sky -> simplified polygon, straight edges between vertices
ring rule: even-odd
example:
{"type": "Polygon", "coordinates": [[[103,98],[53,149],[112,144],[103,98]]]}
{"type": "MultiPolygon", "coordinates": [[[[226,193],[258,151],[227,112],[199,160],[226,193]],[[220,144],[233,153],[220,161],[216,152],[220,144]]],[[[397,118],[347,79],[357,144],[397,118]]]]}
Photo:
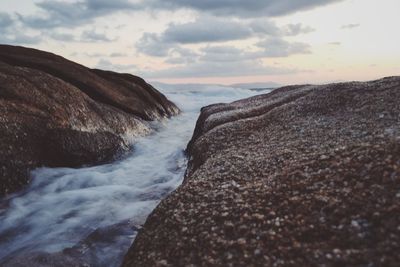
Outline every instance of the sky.
{"type": "Polygon", "coordinates": [[[387,76],[400,75],[400,36],[398,28],[400,24],[400,0],[203,0],[13,0],[0,0],[0,43],[31,47],[55,53],[91,68],[100,68],[139,75],[149,81],[157,81],[169,83],[214,83],[223,84],[269,82],[284,84],[315,83],[355,80],[370,80],[387,76]]]}

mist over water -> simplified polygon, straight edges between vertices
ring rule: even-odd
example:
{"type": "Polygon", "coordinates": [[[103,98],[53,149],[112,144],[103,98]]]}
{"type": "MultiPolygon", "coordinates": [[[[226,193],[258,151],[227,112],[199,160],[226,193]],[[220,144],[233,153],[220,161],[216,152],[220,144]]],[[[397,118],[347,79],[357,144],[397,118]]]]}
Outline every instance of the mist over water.
{"type": "Polygon", "coordinates": [[[122,159],[112,163],[98,166],[75,169],[69,168],[41,168],[32,172],[33,181],[25,191],[0,201],[0,264],[12,257],[39,252],[55,253],[67,248],[73,248],[86,260],[97,266],[119,266],[123,257],[146,218],[161,200],[181,184],[186,166],[186,160],[183,152],[193,133],[194,127],[201,107],[214,103],[228,102],[258,94],[254,91],[225,87],[198,85],[187,86],[157,85],[158,89],[181,108],[182,114],[169,120],[154,123],[155,130],[153,134],[142,138],[135,143],[132,151],[122,159]]]}

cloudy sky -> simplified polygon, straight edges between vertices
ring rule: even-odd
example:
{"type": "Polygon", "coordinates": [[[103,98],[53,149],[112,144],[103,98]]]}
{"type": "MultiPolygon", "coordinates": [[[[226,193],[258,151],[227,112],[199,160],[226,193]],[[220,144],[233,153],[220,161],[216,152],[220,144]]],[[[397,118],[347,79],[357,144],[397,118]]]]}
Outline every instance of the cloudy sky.
{"type": "Polygon", "coordinates": [[[87,66],[137,74],[149,80],[176,83],[217,83],[226,84],[252,82],[275,82],[283,84],[300,83],[317,83],[346,80],[365,80],[400,74],[400,37],[398,28],[400,24],[400,0],[112,0],[0,0],[0,43],[28,46],[56,53],[87,66]]]}

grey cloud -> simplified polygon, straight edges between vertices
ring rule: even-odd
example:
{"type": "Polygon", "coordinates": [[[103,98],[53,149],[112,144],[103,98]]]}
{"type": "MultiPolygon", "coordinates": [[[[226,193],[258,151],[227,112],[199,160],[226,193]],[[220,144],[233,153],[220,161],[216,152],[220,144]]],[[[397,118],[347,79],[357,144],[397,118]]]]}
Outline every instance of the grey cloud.
{"type": "Polygon", "coordinates": [[[339,46],[341,45],[341,42],[329,42],[328,44],[330,45],[339,46]]]}
{"type": "Polygon", "coordinates": [[[166,30],[162,34],[150,33],[144,33],[140,40],[137,42],[136,47],[138,51],[151,56],[162,57],[167,56],[171,51],[171,49],[178,47],[178,44],[190,44],[206,42],[218,42],[242,39],[245,39],[251,37],[253,33],[246,25],[241,23],[224,19],[220,19],[213,17],[200,17],[196,21],[182,24],[170,24],[166,30]]]}
{"type": "Polygon", "coordinates": [[[110,38],[103,33],[99,33],[93,30],[86,30],[88,31],[84,31],[81,36],[81,41],[88,42],[111,42],[117,40],[115,39],[110,38]]]}
{"type": "Polygon", "coordinates": [[[165,61],[166,63],[173,64],[186,64],[195,62],[199,58],[199,54],[196,52],[190,49],[179,47],[174,48],[170,51],[169,56],[165,61]]]}
{"type": "Polygon", "coordinates": [[[138,9],[139,7],[138,5],[133,3],[128,0],[111,0],[113,1],[107,0],[85,0],[86,5],[88,10],[105,10],[108,12],[111,10],[119,10],[134,9],[138,9]]]}
{"type": "Polygon", "coordinates": [[[25,16],[19,15],[20,20],[28,27],[37,28],[71,27],[80,26],[83,24],[92,22],[95,18],[111,14],[118,11],[137,10],[141,8],[136,4],[134,4],[127,0],[115,0],[111,1],[101,0],[87,0],[71,2],[46,0],[35,4],[43,11],[42,13],[30,16],[25,16]]]}
{"type": "Polygon", "coordinates": [[[291,0],[245,0],[247,1],[239,0],[194,0],[153,0],[150,2],[154,8],[163,9],[170,9],[187,8],[205,12],[217,15],[237,16],[242,17],[267,16],[277,16],[286,15],[298,11],[311,9],[320,6],[342,1],[343,0],[299,0],[295,1],[291,0]]]}
{"type": "Polygon", "coordinates": [[[286,41],[280,38],[267,38],[257,43],[257,46],[263,49],[263,56],[266,57],[287,57],[294,54],[303,54],[310,53],[310,47],[308,44],[296,42],[292,43],[286,41]]]}
{"type": "Polygon", "coordinates": [[[349,24],[341,26],[341,29],[351,29],[356,28],[360,26],[360,24],[349,24]]]}
{"type": "Polygon", "coordinates": [[[201,19],[197,19],[196,21],[183,24],[170,24],[167,30],[163,34],[162,38],[166,41],[180,43],[190,43],[213,42],[221,41],[236,40],[249,37],[252,33],[250,29],[244,25],[235,21],[220,19],[213,17],[202,17],[201,19]]]}
{"type": "Polygon", "coordinates": [[[211,15],[220,15],[240,17],[254,17],[277,16],[289,14],[298,11],[305,10],[337,2],[344,0],[300,0],[296,1],[288,0],[203,0],[143,0],[139,1],[129,0],[86,0],[64,1],[44,0],[35,4],[43,11],[42,12],[31,16],[25,16],[19,15],[21,21],[28,27],[37,28],[74,27],[92,22],[96,18],[112,14],[116,12],[139,11],[170,10],[175,10],[185,8],[199,11],[201,13],[211,15]]]}
{"type": "Polygon", "coordinates": [[[281,33],[281,29],[278,28],[275,23],[268,20],[262,19],[256,19],[249,23],[249,27],[254,31],[252,32],[265,34],[272,35],[280,35],[281,33]]]}
{"type": "Polygon", "coordinates": [[[55,31],[46,31],[42,32],[43,37],[44,36],[48,36],[48,37],[58,41],[67,42],[111,42],[116,40],[109,37],[105,34],[103,33],[99,33],[94,30],[86,30],[79,36],[69,33],[62,33],[55,31]]]}
{"type": "Polygon", "coordinates": [[[51,33],[47,33],[49,37],[55,40],[67,42],[73,42],[77,41],[77,39],[73,34],[63,33],[53,32],[49,32],[51,33]]]}
{"type": "Polygon", "coordinates": [[[14,22],[10,15],[8,13],[0,12],[0,29],[3,29],[12,25],[13,25],[14,22]]]}
{"type": "Polygon", "coordinates": [[[273,36],[295,36],[301,34],[309,33],[315,31],[312,27],[306,26],[300,23],[294,24],[289,24],[281,28],[278,27],[274,22],[264,19],[257,19],[252,21],[249,25],[250,28],[256,33],[260,33],[273,36]]]}
{"type": "Polygon", "coordinates": [[[312,27],[306,26],[300,23],[296,23],[298,24],[288,24],[284,29],[284,34],[288,36],[296,36],[296,35],[309,33],[315,31],[312,27]]]}
{"type": "Polygon", "coordinates": [[[0,37],[0,43],[11,44],[13,45],[24,44],[28,45],[37,44],[41,42],[41,37],[36,35],[36,36],[27,35],[22,33],[16,33],[14,34],[1,34],[0,37]]]}
{"type": "Polygon", "coordinates": [[[257,51],[249,51],[237,47],[225,45],[208,45],[198,50],[198,52],[185,48],[179,46],[171,49],[165,62],[172,64],[177,64],[178,66],[162,70],[148,72],[141,74],[153,78],[159,78],[206,77],[216,77],[239,76],[257,75],[280,74],[284,74],[297,72],[297,70],[287,69],[268,66],[264,66],[261,59],[268,57],[282,57],[294,54],[305,53],[309,52],[308,45],[300,43],[290,43],[278,38],[271,38],[257,44],[262,48],[257,51]]]}
{"type": "Polygon", "coordinates": [[[41,42],[41,37],[37,35],[33,36],[20,33],[16,33],[18,34],[14,35],[13,41],[17,44],[21,44],[19,43],[26,44],[36,44],[41,42]]]}
{"type": "Polygon", "coordinates": [[[18,27],[13,17],[11,17],[8,13],[0,12],[0,43],[10,44],[14,45],[19,44],[24,44],[28,45],[37,44],[41,42],[41,36],[37,35],[32,35],[24,33],[24,31],[18,27]]]}
{"type": "Polygon", "coordinates": [[[163,41],[163,37],[158,35],[159,34],[151,33],[144,33],[140,40],[135,45],[137,50],[142,53],[152,56],[158,57],[162,57],[167,56],[169,52],[174,46],[174,44],[163,41]]]}

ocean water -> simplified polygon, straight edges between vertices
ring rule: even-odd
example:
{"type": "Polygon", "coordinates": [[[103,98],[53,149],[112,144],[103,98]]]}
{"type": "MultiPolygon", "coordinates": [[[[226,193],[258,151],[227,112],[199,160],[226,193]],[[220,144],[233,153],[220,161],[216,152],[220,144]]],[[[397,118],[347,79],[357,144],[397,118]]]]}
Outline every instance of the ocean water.
{"type": "Polygon", "coordinates": [[[250,90],[208,85],[159,85],[155,86],[182,109],[182,114],[169,120],[154,123],[155,131],[150,135],[139,139],[128,154],[118,161],[104,165],[74,169],[70,168],[40,168],[32,172],[33,181],[25,191],[0,201],[0,264],[12,258],[40,253],[50,253],[46,255],[61,255],[78,259],[88,262],[94,266],[119,266],[125,254],[136,236],[138,230],[147,217],[160,201],[181,184],[186,166],[184,150],[192,135],[201,107],[215,103],[228,102],[262,93],[250,90]]]}

